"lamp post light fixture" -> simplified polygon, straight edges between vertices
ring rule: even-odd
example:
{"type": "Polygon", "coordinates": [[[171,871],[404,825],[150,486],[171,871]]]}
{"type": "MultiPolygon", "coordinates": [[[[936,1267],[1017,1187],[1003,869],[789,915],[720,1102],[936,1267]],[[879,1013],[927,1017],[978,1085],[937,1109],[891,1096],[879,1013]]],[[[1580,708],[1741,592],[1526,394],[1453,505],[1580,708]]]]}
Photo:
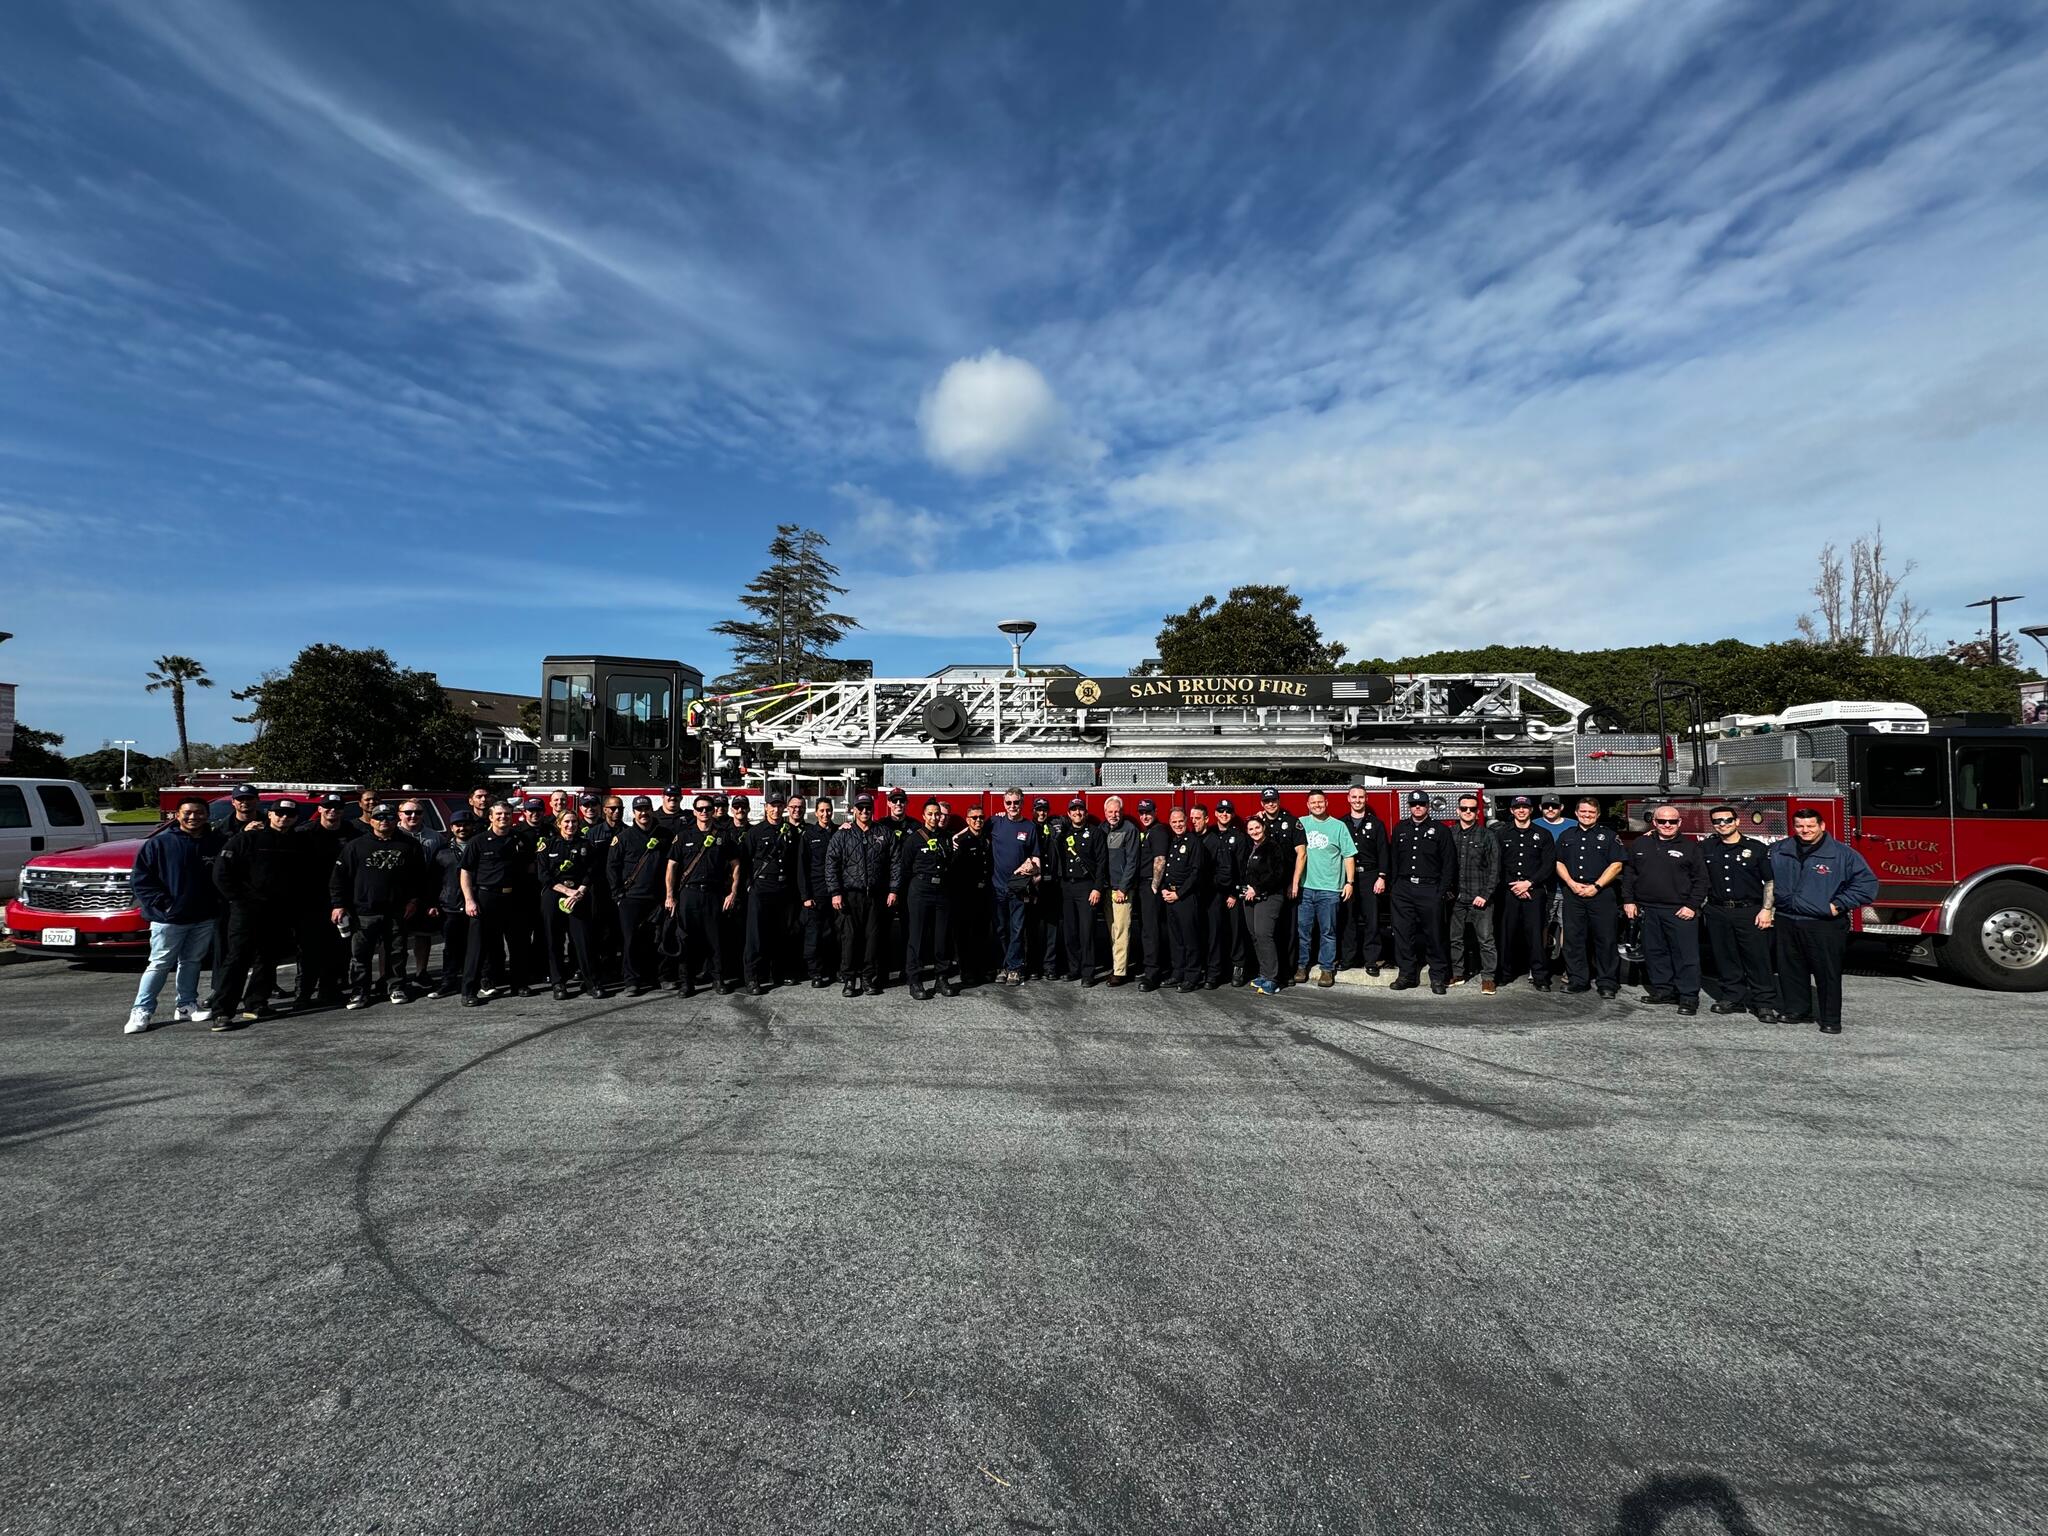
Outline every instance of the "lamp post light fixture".
{"type": "Polygon", "coordinates": [[[131,787],[129,767],[129,751],[138,744],[132,739],[121,739],[110,742],[110,745],[118,746],[122,749],[123,759],[123,768],[121,778],[121,787],[124,792],[131,787]]]}
{"type": "Polygon", "coordinates": [[[1023,643],[1034,633],[1037,626],[1035,621],[1020,619],[998,621],[997,629],[1010,637],[1013,656],[1010,676],[1019,677],[1024,675],[1021,663],[1021,651],[1023,643]]]}

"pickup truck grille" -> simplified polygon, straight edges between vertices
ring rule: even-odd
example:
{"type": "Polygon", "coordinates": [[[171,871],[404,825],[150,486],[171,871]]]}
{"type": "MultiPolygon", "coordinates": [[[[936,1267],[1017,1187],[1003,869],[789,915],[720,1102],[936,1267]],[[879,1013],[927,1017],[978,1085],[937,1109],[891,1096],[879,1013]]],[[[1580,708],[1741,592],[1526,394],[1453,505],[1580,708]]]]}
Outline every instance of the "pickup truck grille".
{"type": "Polygon", "coordinates": [[[133,909],[137,903],[127,878],[87,874],[73,874],[31,870],[23,871],[17,900],[24,909],[63,914],[113,915],[133,909]]]}

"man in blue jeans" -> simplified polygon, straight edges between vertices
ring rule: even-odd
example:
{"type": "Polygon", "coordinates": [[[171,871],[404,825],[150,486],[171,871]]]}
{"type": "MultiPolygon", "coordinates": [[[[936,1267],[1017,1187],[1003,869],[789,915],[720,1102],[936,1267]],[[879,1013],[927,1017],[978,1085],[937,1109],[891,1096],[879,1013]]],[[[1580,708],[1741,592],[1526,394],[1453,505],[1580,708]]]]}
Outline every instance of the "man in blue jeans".
{"type": "Polygon", "coordinates": [[[123,1032],[134,1035],[147,1031],[165,981],[176,971],[174,1021],[209,1022],[212,1014],[199,1003],[198,984],[201,967],[210,953],[220,901],[213,877],[213,864],[225,842],[209,825],[207,802],[188,796],[176,808],[173,827],[148,838],[137,857],[130,880],[141,912],[150,923],[151,953],[123,1032]]]}
{"type": "Polygon", "coordinates": [[[1300,821],[1291,891],[1298,902],[1296,930],[1298,963],[1295,981],[1307,982],[1312,953],[1317,965],[1316,983],[1324,988],[1335,985],[1337,919],[1342,904],[1351,898],[1357,849],[1346,822],[1327,814],[1327,796],[1319,789],[1309,794],[1308,815],[1300,821]],[[1320,947],[1312,950],[1311,939],[1319,933],[1320,947]]]}
{"type": "Polygon", "coordinates": [[[1032,908],[1030,874],[1036,872],[1041,851],[1039,825],[1025,814],[1022,790],[1014,786],[1003,791],[1004,812],[993,819],[990,830],[992,860],[991,878],[995,901],[996,947],[1001,957],[998,979],[1013,986],[1022,982],[1029,963],[1026,923],[1032,908]],[[1028,865],[1030,869],[1021,878],[1018,871],[1028,865]],[[1014,880],[1021,889],[1012,889],[1014,880]]]}

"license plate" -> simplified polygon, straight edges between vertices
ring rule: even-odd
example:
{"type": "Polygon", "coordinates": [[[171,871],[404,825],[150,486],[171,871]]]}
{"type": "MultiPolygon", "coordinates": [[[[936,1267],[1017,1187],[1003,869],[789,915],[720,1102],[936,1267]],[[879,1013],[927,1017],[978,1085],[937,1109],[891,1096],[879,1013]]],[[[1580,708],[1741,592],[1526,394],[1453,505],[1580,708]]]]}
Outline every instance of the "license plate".
{"type": "Polygon", "coordinates": [[[41,932],[40,941],[43,945],[53,947],[74,947],[77,943],[77,930],[68,928],[46,928],[41,932]]]}

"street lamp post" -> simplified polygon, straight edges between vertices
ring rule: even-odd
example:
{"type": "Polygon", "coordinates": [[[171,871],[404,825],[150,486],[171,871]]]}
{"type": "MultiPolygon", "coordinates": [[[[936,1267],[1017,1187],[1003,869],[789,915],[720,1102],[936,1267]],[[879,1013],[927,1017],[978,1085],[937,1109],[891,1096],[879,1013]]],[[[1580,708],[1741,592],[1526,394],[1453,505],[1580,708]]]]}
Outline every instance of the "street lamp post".
{"type": "Polygon", "coordinates": [[[123,754],[123,769],[121,779],[121,787],[124,792],[131,787],[129,768],[129,752],[137,743],[132,739],[120,739],[109,744],[121,747],[123,754]]]}

